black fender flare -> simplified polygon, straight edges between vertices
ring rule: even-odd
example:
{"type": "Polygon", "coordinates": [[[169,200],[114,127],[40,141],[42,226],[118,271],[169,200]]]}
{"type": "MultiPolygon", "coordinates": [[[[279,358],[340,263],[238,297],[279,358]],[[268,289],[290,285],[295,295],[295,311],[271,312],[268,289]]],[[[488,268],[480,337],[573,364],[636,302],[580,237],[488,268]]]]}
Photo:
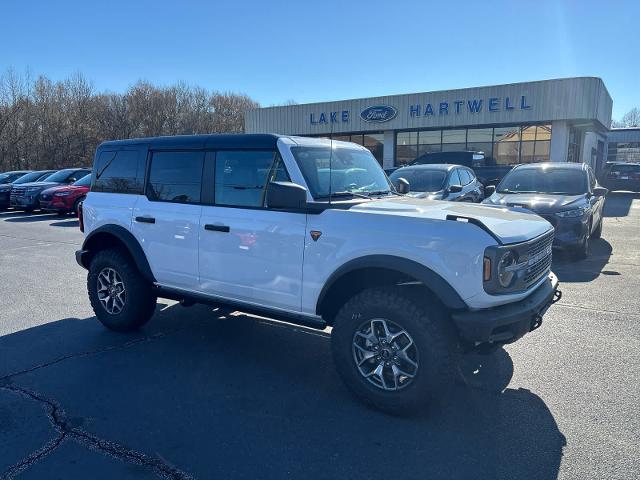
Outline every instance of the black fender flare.
{"type": "Polygon", "coordinates": [[[134,261],[138,270],[143,276],[147,280],[152,283],[156,281],[144,252],[134,235],[125,228],[118,225],[108,224],[100,227],[92,231],[85,239],[81,250],[78,255],[78,261],[83,267],[88,269],[91,257],[98,251],[106,238],[111,237],[115,238],[118,242],[124,246],[134,261]]]}
{"type": "Polygon", "coordinates": [[[401,273],[416,279],[422,283],[433,292],[436,297],[448,308],[452,310],[461,310],[469,308],[452,286],[438,274],[429,268],[415,261],[400,257],[389,255],[368,255],[348,261],[338,268],[331,274],[322,289],[316,304],[316,311],[318,315],[322,312],[324,303],[327,299],[328,294],[335,283],[346,274],[364,268],[383,268],[401,273]]]}

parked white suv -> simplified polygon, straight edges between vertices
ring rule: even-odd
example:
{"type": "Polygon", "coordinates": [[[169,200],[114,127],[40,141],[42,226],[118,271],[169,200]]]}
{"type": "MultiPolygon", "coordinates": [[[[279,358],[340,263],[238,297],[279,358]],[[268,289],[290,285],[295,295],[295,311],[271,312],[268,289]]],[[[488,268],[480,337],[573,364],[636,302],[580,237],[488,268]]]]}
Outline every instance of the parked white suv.
{"type": "Polygon", "coordinates": [[[317,139],[269,135],[210,135],[154,138],[105,142],[96,151],[91,191],[83,204],[81,222],[86,236],[82,249],[76,253],[78,263],[88,270],[88,294],[97,317],[107,328],[125,332],[145,324],[154,313],[157,297],[227,306],[243,311],[319,328],[332,327],[332,349],[336,367],[348,387],[360,398],[381,409],[397,413],[415,410],[431,397],[439,394],[451,377],[460,351],[513,342],[540,325],[543,313],[560,295],[557,279],[550,271],[553,227],[539,216],[503,208],[410,198],[397,192],[374,157],[363,147],[349,143],[317,139]]]}

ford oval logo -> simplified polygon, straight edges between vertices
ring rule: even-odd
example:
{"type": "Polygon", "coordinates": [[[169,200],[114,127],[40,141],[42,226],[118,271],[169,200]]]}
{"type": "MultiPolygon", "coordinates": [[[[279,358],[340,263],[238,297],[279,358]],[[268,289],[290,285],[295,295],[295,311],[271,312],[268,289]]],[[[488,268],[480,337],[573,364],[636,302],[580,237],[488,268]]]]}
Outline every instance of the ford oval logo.
{"type": "Polygon", "coordinates": [[[389,121],[396,117],[397,113],[397,109],[391,106],[381,105],[371,106],[362,111],[360,115],[363,120],[367,122],[381,123],[389,121]]]}

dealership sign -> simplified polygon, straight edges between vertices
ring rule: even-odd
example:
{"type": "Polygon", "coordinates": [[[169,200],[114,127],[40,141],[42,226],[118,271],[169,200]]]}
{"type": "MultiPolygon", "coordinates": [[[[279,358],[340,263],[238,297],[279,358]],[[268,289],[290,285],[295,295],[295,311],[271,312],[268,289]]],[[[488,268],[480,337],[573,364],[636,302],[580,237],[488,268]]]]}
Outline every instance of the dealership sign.
{"type": "MultiPolygon", "coordinates": [[[[533,107],[528,103],[526,96],[522,94],[519,98],[511,96],[457,100],[453,102],[425,103],[410,104],[406,113],[410,117],[424,117],[466,113],[477,114],[483,111],[493,112],[519,110],[528,110],[533,107]]],[[[398,113],[395,107],[387,105],[376,105],[365,108],[360,114],[360,118],[364,121],[372,123],[383,123],[395,119],[398,113]]],[[[321,112],[317,115],[310,112],[310,121],[311,125],[334,123],[346,123],[350,121],[351,115],[349,110],[321,112]]]]}

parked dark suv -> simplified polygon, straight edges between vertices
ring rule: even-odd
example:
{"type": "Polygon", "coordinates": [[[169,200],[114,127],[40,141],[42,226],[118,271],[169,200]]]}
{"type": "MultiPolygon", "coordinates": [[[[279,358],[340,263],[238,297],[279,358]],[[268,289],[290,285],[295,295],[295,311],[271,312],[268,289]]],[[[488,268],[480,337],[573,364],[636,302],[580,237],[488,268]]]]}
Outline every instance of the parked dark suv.
{"type": "Polygon", "coordinates": [[[603,206],[608,189],[599,186],[591,167],[584,164],[566,163],[537,163],[517,166],[506,175],[497,187],[486,187],[485,191],[489,196],[483,203],[494,205],[526,208],[545,218],[555,228],[554,247],[570,251],[577,259],[588,257],[590,238],[600,238],[602,231],[603,206]]]}
{"type": "Polygon", "coordinates": [[[640,163],[623,163],[610,163],[606,165],[601,181],[604,186],[611,190],[625,190],[637,192],[640,192],[640,163]]]}
{"type": "Polygon", "coordinates": [[[2,184],[0,184],[0,210],[10,206],[10,196],[12,189],[16,186],[37,181],[43,180],[54,172],[53,170],[44,170],[40,171],[35,171],[24,174],[10,182],[2,184]]]}
{"type": "Polygon", "coordinates": [[[11,192],[10,201],[10,205],[15,208],[30,212],[40,207],[39,202],[41,192],[46,189],[58,185],[71,184],[91,173],[91,170],[86,168],[72,168],[58,171],[49,176],[43,181],[38,181],[29,183],[25,183],[14,187],[11,192]]]}

